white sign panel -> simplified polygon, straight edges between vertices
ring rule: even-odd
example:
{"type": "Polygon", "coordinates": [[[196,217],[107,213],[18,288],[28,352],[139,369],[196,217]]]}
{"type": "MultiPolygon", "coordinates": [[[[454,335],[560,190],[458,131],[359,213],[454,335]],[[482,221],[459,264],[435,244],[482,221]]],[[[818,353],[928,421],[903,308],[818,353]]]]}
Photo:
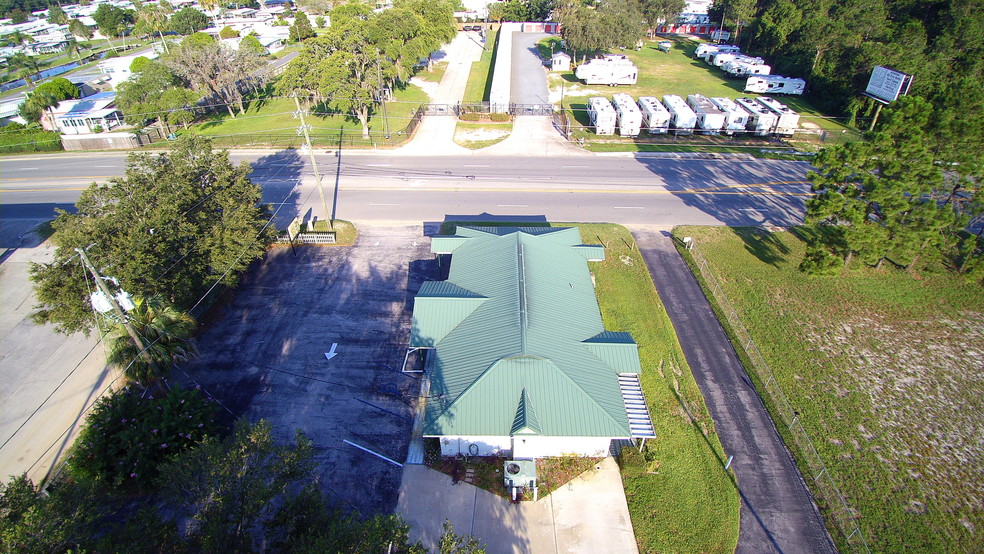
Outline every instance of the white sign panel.
{"type": "Polygon", "coordinates": [[[881,66],[875,66],[866,89],[865,94],[883,102],[888,103],[895,101],[903,90],[905,86],[907,92],[907,85],[911,78],[908,74],[900,72],[881,66]]]}

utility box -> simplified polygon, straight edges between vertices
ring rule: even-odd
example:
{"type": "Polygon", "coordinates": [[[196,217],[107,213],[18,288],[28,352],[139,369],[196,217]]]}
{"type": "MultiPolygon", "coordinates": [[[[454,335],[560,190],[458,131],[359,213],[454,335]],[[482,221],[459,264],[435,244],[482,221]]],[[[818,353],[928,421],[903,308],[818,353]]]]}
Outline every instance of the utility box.
{"type": "Polygon", "coordinates": [[[510,491],[512,500],[517,501],[518,493],[524,490],[531,490],[534,495],[534,501],[537,501],[538,491],[538,487],[536,483],[536,466],[534,460],[509,460],[504,463],[504,486],[510,491]]]}

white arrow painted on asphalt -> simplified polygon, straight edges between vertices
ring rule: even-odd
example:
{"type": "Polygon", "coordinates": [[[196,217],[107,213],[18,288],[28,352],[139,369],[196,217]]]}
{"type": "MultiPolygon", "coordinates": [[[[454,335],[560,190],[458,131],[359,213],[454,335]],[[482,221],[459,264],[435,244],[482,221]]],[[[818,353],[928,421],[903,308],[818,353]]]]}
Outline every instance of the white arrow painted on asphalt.
{"type": "Polygon", "coordinates": [[[332,347],[331,345],[330,351],[325,353],[325,356],[327,360],[331,360],[333,357],[337,355],[336,351],[337,345],[337,343],[332,343],[332,347]]]}

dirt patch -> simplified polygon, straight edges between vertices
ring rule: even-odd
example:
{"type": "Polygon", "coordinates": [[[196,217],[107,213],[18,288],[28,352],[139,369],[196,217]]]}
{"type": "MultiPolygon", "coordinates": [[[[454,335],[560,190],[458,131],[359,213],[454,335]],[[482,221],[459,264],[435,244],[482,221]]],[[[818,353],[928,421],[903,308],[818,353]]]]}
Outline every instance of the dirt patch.
{"type": "Polygon", "coordinates": [[[459,131],[455,133],[455,141],[475,142],[498,139],[510,135],[508,131],[500,129],[473,129],[465,131],[459,131]]]}
{"type": "MultiPolygon", "coordinates": [[[[937,319],[930,321],[889,321],[872,314],[823,331],[808,332],[807,337],[828,360],[849,365],[840,383],[827,383],[838,395],[861,394],[868,400],[881,428],[875,430],[857,424],[855,437],[841,437],[852,443],[856,450],[866,449],[878,453],[876,458],[885,469],[898,475],[898,485],[914,485],[920,497],[945,510],[979,506],[984,487],[984,472],[980,471],[984,438],[984,354],[984,314],[962,312],[963,319],[937,319]]],[[[921,515],[926,509],[922,501],[913,500],[907,510],[921,515]]],[[[840,445],[841,439],[829,439],[831,444],[840,445]]]]}

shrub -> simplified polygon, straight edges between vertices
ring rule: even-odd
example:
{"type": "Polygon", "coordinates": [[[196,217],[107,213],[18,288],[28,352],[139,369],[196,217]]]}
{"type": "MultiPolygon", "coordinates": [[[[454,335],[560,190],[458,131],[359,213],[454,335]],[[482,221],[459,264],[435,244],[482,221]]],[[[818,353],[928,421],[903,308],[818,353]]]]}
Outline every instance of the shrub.
{"type": "Polygon", "coordinates": [[[87,423],[75,445],[75,450],[69,462],[70,471],[78,477],[87,477],[121,488],[147,488],[157,477],[159,464],[198,443],[214,430],[213,417],[214,407],[196,390],[175,389],[156,397],[148,393],[145,398],[135,389],[126,389],[99,399],[86,419],[87,423]]]}
{"type": "Polygon", "coordinates": [[[59,151],[63,150],[59,133],[44,131],[37,128],[25,129],[11,129],[11,124],[4,128],[0,135],[0,153],[40,152],[49,151],[59,151]]]}

